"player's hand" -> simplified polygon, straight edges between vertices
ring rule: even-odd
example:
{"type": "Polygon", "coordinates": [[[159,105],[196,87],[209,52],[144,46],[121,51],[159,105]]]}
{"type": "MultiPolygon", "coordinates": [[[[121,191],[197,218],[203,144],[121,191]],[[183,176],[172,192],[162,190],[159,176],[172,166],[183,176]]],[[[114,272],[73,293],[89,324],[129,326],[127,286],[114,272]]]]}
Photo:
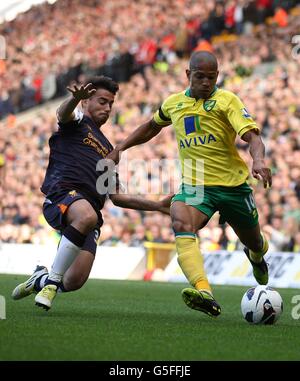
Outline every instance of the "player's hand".
{"type": "Polygon", "coordinates": [[[75,84],[73,87],[74,88],[68,87],[67,86],[67,90],[71,92],[74,98],[79,101],[90,98],[97,90],[93,88],[93,87],[92,83],[89,83],[85,86],[83,86],[83,85],[78,88],[75,84]]]}
{"type": "Polygon", "coordinates": [[[106,157],[106,159],[110,159],[111,160],[117,165],[119,162],[121,158],[121,156],[123,151],[119,150],[117,147],[113,149],[106,157]]]}
{"type": "Polygon", "coordinates": [[[262,180],[265,188],[271,187],[272,183],[272,177],[270,168],[267,167],[264,160],[257,160],[253,162],[252,173],[253,177],[259,180],[262,180]]]}
{"type": "Polygon", "coordinates": [[[170,215],[170,209],[171,201],[174,196],[174,194],[171,194],[159,201],[158,200],[159,206],[158,211],[159,211],[164,214],[170,215]]]}

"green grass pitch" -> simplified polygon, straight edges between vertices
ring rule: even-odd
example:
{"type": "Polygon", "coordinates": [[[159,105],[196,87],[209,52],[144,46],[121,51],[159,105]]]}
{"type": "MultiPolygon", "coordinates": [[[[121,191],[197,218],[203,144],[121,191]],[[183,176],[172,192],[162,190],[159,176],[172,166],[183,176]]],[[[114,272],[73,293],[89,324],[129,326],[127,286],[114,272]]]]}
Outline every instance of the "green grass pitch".
{"type": "Polygon", "coordinates": [[[243,294],[249,287],[225,286],[214,286],[215,295],[222,307],[222,315],[215,319],[186,307],[181,299],[181,290],[187,284],[126,281],[91,280],[79,291],[66,294],[59,294],[55,300],[53,308],[48,312],[35,307],[33,295],[17,302],[10,299],[11,290],[27,277],[12,275],[0,275],[0,294],[6,298],[6,320],[0,320],[0,360],[120,360],[150,360],[154,361],[191,360],[300,360],[299,346],[300,340],[299,320],[293,320],[291,316],[292,305],[291,300],[293,295],[300,294],[300,290],[290,289],[278,289],[284,299],[284,311],[279,321],[273,326],[252,326],[243,320],[240,310],[240,302],[243,294]]]}

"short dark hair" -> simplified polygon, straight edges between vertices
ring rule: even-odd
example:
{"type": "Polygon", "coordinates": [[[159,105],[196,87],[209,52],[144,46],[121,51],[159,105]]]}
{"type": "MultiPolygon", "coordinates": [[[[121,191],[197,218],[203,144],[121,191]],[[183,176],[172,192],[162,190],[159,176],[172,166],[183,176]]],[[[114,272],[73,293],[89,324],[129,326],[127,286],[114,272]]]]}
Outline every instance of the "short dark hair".
{"type": "Polygon", "coordinates": [[[84,84],[85,86],[89,83],[92,83],[94,89],[105,89],[114,94],[114,95],[118,92],[119,88],[119,85],[109,77],[105,76],[95,76],[87,78],[84,84]]]}
{"type": "Polygon", "coordinates": [[[208,62],[215,66],[216,69],[218,69],[218,63],[215,55],[212,53],[208,51],[194,51],[191,56],[189,66],[190,70],[196,69],[199,65],[199,63],[203,62],[208,62]]]}

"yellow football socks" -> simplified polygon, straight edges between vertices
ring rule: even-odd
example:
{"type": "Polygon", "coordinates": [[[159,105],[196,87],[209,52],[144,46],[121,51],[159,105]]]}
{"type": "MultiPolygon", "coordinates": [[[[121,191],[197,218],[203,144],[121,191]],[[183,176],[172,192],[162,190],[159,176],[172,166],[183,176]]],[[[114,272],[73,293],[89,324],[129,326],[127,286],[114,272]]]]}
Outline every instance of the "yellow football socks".
{"type": "Polygon", "coordinates": [[[250,255],[250,259],[254,262],[257,263],[261,262],[262,258],[266,253],[268,250],[269,246],[268,242],[263,235],[262,233],[261,236],[263,240],[263,246],[261,251],[259,252],[254,252],[250,250],[249,251],[250,255]]]}
{"type": "Polygon", "coordinates": [[[176,242],[176,246],[178,255],[178,262],[184,274],[189,282],[193,286],[198,290],[205,290],[211,292],[211,291],[204,268],[203,257],[200,251],[199,244],[196,235],[193,233],[175,233],[176,242]]]}

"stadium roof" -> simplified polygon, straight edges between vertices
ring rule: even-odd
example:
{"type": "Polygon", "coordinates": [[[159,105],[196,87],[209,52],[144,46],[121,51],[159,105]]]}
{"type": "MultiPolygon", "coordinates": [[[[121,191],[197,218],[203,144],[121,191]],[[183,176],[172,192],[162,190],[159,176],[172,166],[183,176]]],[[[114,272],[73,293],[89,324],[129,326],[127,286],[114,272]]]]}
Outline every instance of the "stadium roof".
{"type": "Polygon", "coordinates": [[[33,5],[37,5],[46,2],[46,1],[51,4],[57,1],[58,0],[1,0],[0,3],[0,23],[13,20],[19,13],[25,12],[30,9],[33,5]]]}

